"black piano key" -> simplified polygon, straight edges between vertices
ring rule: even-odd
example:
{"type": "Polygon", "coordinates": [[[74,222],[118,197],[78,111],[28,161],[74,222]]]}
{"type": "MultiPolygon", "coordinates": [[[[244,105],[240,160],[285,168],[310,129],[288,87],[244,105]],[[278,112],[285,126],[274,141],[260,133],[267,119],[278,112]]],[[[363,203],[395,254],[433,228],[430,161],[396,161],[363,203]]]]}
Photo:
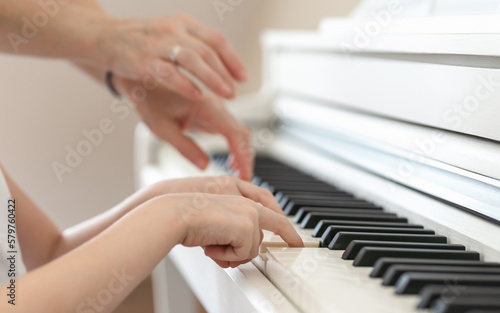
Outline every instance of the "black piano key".
{"type": "Polygon", "coordinates": [[[384,257],[402,257],[413,258],[436,259],[445,259],[468,260],[479,260],[480,256],[479,253],[472,251],[457,251],[443,250],[421,249],[399,248],[364,247],[360,251],[354,260],[353,265],[356,266],[373,266],[377,259],[384,257]]]}
{"type": "Polygon", "coordinates": [[[328,207],[330,208],[320,207],[301,207],[297,212],[294,218],[293,222],[300,224],[307,214],[311,212],[320,213],[339,213],[362,214],[382,214],[386,216],[397,216],[393,213],[389,213],[390,215],[380,209],[362,209],[342,208],[328,207]]]}
{"type": "Polygon", "coordinates": [[[383,277],[388,269],[393,265],[417,265],[415,266],[423,265],[446,266],[450,267],[454,266],[458,266],[462,267],[466,266],[481,267],[485,267],[500,268],[500,263],[490,262],[475,261],[465,260],[446,260],[424,259],[398,258],[393,258],[383,257],[376,262],[373,270],[369,276],[375,278],[383,277]]]}
{"type": "Polygon", "coordinates": [[[388,286],[395,285],[398,279],[404,274],[408,272],[442,273],[467,274],[485,274],[500,275],[500,268],[474,267],[458,267],[436,266],[426,266],[404,265],[392,265],[387,271],[383,278],[382,284],[388,286]]]}
{"type": "Polygon", "coordinates": [[[435,301],[441,297],[443,297],[446,299],[454,299],[457,295],[470,296],[489,296],[500,297],[500,287],[482,287],[453,285],[428,285],[423,288],[419,294],[420,300],[418,306],[419,309],[427,309],[431,307],[435,301]]]}
{"type": "Polygon", "coordinates": [[[254,165],[255,170],[272,168],[281,167],[287,169],[295,169],[286,164],[276,160],[274,158],[258,156],[255,159],[255,167],[254,165]]]}
{"type": "Polygon", "coordinates": [[[336,188],[329,185],[324,184],[324,185],[313,184],[279,183],[271,184],[265,181],[261,183],[260,187],[268,189],[272,188],[274,194],[278,191],[285,193],[292,191],[299,191],[310,192],[308,191],[317,192],[333,192],[337,190],[336,188]]]}
{"type": "Polygon", "coordinates": [[[306,176],[305,174],[298,171],[294,169],[288,167],[276,165],[269,165],[259,166],[257,165],[254,170],[255,175],[260,177],[262,178],[266,177],[270,174],[268,173],[272,173],[276,176],[279,172],[284,173],[288,173],[292,175],[296,175],[298,177],[302,176],[306,176]]]}
{"type": "MultiPolygon", "coordinates": [[[[285,164],[278,161],[271,156],[264,154],[259,154],[255,156],[256,164],[261,164],[274,163],[283,164],[283,165],[285,164]]],[[[226,154],[225,154],[226,156],[228,155],[226,154]]]]}
{"type": "Polygon", "coordinates": [[[344,200],[320,200],[322,199],[314,200],[315,199],[307,200],[302,200],[298,199],[300,200],[289,201],[287,205],[283,210],[286,215],[295,215],[299,209],[299,208],[307,206],[320,207],[330,207],[351,208],[366,209],[375,208],[379,208],[379,206],[365,201],[360,199],[344,200]]]}
{"type": "Polygon", "coordinates": [[[254,176],[252,179],[251,183],[258,186],[262,183],[262,179],[258,176],[254,176]]]}
{"type": "MultiPolygon", "coordinates": [[[[282,196],[279,202],[284,209],[290,202],[295,201],[305,201],[310,200],[317,201],[315,200],[332,201],[356,201],[361,202],[365,200],[355,198],[351,195],[340,194],[333,194],[329,194],[304,196],[295,196],[291,197],[287,195],[282,196]]],[[[280,194],[278,192],[276,195],[280,194]]],[[[382,208],[379,209],[382,210],[382,208]]]]}
{"type": "Polygon", "coordinates": [[[419,273],[415,273],[409,272],[402,275],[395,285],[397,294],[417,294],[427,285],[456,285],[471,286],[494,287],[500,287],[500,275],[490,275],[468,274],[419,273]]]}
{"type": "MultiPolygon", "coordinates": [[[[460,291],[460,293],[464,290],[469,288],[473,288],[475,287],[459,286],[453,286],[453,290],[450,290],[450,286],[442,285],[426,285],[419,293],[420,300],[417,307],[419,309],[429,309],[434,303],[438,299],[443,295],[451,295],[451,297],[455,297],[460,291]]],[[[479,288],[484,288],[483,286],[479,288]]]]}
{"type": "Polygon", "coordinates": [[[465,251],[465,246],[458,244],[442,244],[426,243],[404,242],[373,241],[369,240],[353,240],[348,246],[342,255],[342,259],[350,260],[354,259],[359,252],[363,247],[381,247],[402,248],[425,249],[434,249],[457,250],[461,250],[465,251]]]}
{"type": "Polygon", "coordinates": [[[336,191],[324,192],[303,192],[293,191],[283,192],[283,197],[287,197],[287,198],[292,200],[301,199],[328,199],[342,197],[340,198],[356,199],[360,199],[355,197],[355,196],[344,191],[338,190],[334,190],[336,191]]]}
{"type": "Polygon", "coordinates": [[[327,229],[322,236],[320,240],[320,247],[327,247],[335,236],[340,232],[354,232],[358,233],[362,232],[371,233],[400,234],[423,234],[432,235],[436,233],[432,230],[422,229],[401,228],[379,227],[373,227],[351,226],[344,226],[331,225],[327,229]]]}
{"type": "Polygon", "coordinates": [[[275,190],[274,186],[271,185],[266,182],[262,182],[259,186],[262,188],[269,190],[271,193],[275,194],[276,190],[275,190]]]}
{"type": "Polygon", "coordinates": [[[254,168],[254,172],[259,176],[263,175],[270,172],[276,172],[280,171],[283,173],[287,173],[300,174],[306,176],[310,176],[310,175],[300,171],[296,169],[280,163],[276,162],[277,163],[255,163],[254,168]]]}
{"type": "Polygon", "coordinates": [[[281,171],[273,173],[274,172],[260,173],[259,176],[263,181],[267,181],[271,184],[277,184],[281,182],[287,182],[285,183],[291,182],[304,184],[308,184],[313,183],[311,184],[325,185],[325,183],[320,181],[314,177],[301,175],[301,174],[288,173],[284,173],[281,171]]]}
{"type": "Polygon", "coordinates": [[[326,192],[316,192],[308,191],[310,192],[298,191],[286,191],[288,192],[278,191],[275,196],[279,196],[281,200],[281,198],[286,197],[292,199],[306,197],[340,197],[342,196],[346,197],[355,198],[355,196],[351,194],[344,191],[338,190],[334,191],[326,192]]]}
{"type": "Polygon", "coordinates": [[[303,175],[311,176],[295,168],[289,166],[280,162],[265,162],[261,163],[260,164],[258,160],[255,163],[254,168],[254,172],[258,174],[266,173],[268,171],[277,171],[275,170],[289,171],[295,173],[300,173],[303,175]]]}
{"type": "Polygon", "coordinates": [[[269,181],[263,178],[263,183],[267,183],[275,187],[280,190],[288,190],[288,189],[296,191],[331,191],[329,192],[337,191],[337,188],[320,181],[306,181],[302,182],[299,180],[294,181],[292,180],[280,180],[276,179],[272,181],[269,181]],[[308,185],[310,187],[318,188],[316,189],[308,189],[308,185]]]}
{"type": "Polygon", "coordinates": [[[331,250],[345,250],[352,240],[365,240],[388,241],[411,242],[445,243],[447,243],[447,237],[440,235],[425,235],[407,234],[367,233],[345,232],[339,232],[331,241],[328,247],[331,250]]]}
{"type": "Polygon", "coordinates": [[[421,225],[416,225],[405,223],[398,223],[376,222],[354,221],[330,220],[321,220],[316,226],[311,236],[317,238],[321,237],[328,227],[329,226],[334,225],[357,226],[363,226],[384,227],[408,228],[416,228],[421,229],[425,228],[421,225]]]}
{"type": "Polygon", "coordinates": [[[296,169],[283,164],[278,163],[274,163],[260,164],[255,163],[254,170],[255,173],[260,176],[265,174],[268,173],[273,173],[280,172],[285,173],[300,174],[306,176],[311,176],[307,174],[296,169]]]}
{"type": "Polygon", "coordinates": [[[357,215],[342,213],[316,213],[312,212],[307,214],[305,218],[302,221],[300,227],[306,229],[314,229],[318,223],[322,220],[329,220],[333,219],[338,220],[362,221],[385,222],[405,223],[408,221],[406,218],[398,217],[393,215],[373,214],[357,214],[357,215]]]}
{"type": "Polygon", "coordinates": [[[432,308],[432,312],[437,313],[467,313],[471,311],[484,310],[492,311],[497,313],[500,312],[500,297],[489,297],[479,296],[471,297],[459,295],[459,296],[453,299],[445,299],[441,298],[436,300],[432,308]]]}

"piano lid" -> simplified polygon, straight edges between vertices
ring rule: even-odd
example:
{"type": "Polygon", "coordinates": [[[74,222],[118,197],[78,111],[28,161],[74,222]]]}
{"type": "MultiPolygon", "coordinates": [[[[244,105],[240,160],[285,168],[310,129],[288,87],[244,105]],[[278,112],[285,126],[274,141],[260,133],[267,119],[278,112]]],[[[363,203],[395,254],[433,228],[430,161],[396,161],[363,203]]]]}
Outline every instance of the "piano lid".
{"type": "Polygon", "coordinates": [[[376,11],[385,9],[389,5],[402,6],[404,10],[401,15],[411,17],[435,16],[450,15],[494,14],[500,12],[499,0],[395,0],[391,1],[383,0],[366,0],[361,2],[351,16],[353,18],[365,18],[376,11]]]}
{"type": "Polygon", "coordinates": [[[273,83],[280,91],[292,92],[343,107],[403,121],[493,140],[500,141],[500,128],[497,121],[500,116],[500,21],[500,14],[489,14],[497,11],[499,1],[476,1],[471,15],[444,15],[453,8],[466,7],[469,2],[460,1],[455,7],[448,1],[366,1],[351,19],[326,19],[321,23],[319,32],[268,32],[263,38],[266,49],[278,51],[277,63],[273,69],[273,83]],[[390,4],[400,2],[399,6],[390,4]]]}
{"type": "Polygon", "coordinates": [[[500,187],[500,128],[498,124],[500,113],[500,20],[498,1],[456,2],[456,6],[449,1],[402,1],[399,6],[391,4],[399,1],[365,1],[350,19],[325,19],[321,24],[318,32],[304,31],[270,31],[263,36],[266,69],[264,83],[267,91],[272,90],[274,107],[290,136],[311,144],[320,150],[402,184],[500,221],[498,196],[500,187]],[[419,177],[412,174],[409,180],[402,178],[397,169],[406,161],[413,163],[416,159],[423,160],[419,177]],[[387,168],[372,160],[386,158],[387,168]],[[468,7],[472,14],[463,14],[468,7]],[[373,159],[366,157],[371,152],[373,159]]]}

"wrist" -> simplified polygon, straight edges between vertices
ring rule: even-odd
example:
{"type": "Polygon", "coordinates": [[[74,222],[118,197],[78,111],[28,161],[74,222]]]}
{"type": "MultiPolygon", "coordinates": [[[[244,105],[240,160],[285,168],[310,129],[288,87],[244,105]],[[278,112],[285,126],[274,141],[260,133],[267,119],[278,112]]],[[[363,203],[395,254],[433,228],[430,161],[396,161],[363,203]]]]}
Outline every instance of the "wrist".
{"type": "MultiPolygon", "coordinates": [[[[117,93],[118,93],[122,96],[126,96],[128,93],[128,83],[129,81],[127,79],[120,76],[115,73],[113,73],[112,82],[115,89],[117,93]]],[[[160,195],[162,194],[157,194],[160,195]]]]}
{"type": "Polygon", "coordinates": [[[74,62],[80,63],[84,63],[106,69],[107,62],[106,57],[103,53],[100,44],[100,35],[113,24],[115,20],[107,15],[103,12],[87,8],[74,4],[68,4],[63,14],[57,20],[58,25],[54,27],[56,31],[64,30],[69,33],[61,34],[62,42],[55,47],[54,53],[56,57],[64,57],[74,62]],[[71,27],[76,24],[85,25],[85,27],[71,27]]]}
{"type": "Polygon", "coordinates": [[[192,213],[185,201],[185,197],[179,194],[175,194],[171,195],[164,195],[156,197],[145,203],[145,205],[153,211],[151,216],[153,216],[155,222],[159,222],[168,226],[164,228],[167,232],[166,235],[172,238],[176,244],[182,244],[187,236],[192,221],[190,217],[192,213]]]}
{"type": "Polygon", "coordinates": [[[122,93],[119,92],[115,86],[114,80],[114,76],[112,72],[111,71],[107,71],[105,74],[105,83],[110,93],[116,98],[120,98],[122,94],[122,93]]]}
{"type": "Polygon", "coordinates": [[[106,71],[113,71],[112,66],[113,56],[118,48],[115,48],[115,44],[112,39],[112,35],[120,21],[119,19],[111,17],[102,14],[98,17],[96,17],[96,23],[94,31],[87,36],[88,40],[89,54],[92,63],[106,71]]]}

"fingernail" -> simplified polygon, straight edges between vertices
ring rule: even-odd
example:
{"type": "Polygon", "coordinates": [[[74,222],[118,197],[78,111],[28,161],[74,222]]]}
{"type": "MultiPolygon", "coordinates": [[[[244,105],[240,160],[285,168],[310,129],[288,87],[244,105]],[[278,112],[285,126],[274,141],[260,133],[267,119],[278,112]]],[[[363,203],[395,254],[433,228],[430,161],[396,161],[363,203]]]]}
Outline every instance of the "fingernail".
{"type": "Polygon", "coordinates": [[[247,76],[246,70],[242,69],[244,70],[240,70],[238,74],[240,79],[242,80],[246,80],[247,76]]]}
{"type": "Polygon", "coordinates": [[[208,164],[207,163],[205,159],[198,159],[195,163],[197,167],[201,169],[205,169],[208,164]]]}

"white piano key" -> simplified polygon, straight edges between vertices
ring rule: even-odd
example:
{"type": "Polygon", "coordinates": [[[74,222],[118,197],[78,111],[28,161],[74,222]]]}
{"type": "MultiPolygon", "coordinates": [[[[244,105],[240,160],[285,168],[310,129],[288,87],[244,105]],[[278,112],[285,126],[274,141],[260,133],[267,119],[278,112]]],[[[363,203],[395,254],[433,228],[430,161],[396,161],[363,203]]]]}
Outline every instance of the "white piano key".
{"type": "Polygon", "coordinates": [[[304,312],[329,312],[356,313],[360,312],[385,313],[415,312],[419,300],[418,296],[402,296],[394,295],[394,288],[382,286],[380,279],[369,278],[370,268],[357,268],[352,266],[352,261],[341,260],[342,251],[335,251],[319,248],[267,248],[267,261],[266,276],[290,299],[304,312]]]}
{"type": "MultiPolygon", "coordinates": [[[[262,272],[265,272],[266,268],[266,263],[267,257],[266,252],[267,248],[275,247],[281,247],[283,248],[288,246],[280,236],[275,234],[272,232],[264,230],[263,232],[264,234],[263,240],[261,244],[259,256],[252,261],[257,268],[262,272]]],[[[304,246],[310,248],[318,248],[319,246],[320,238],[316,238],[312,237],[312,229],[301,229],[299,225],[292,223],[294,227],[297,231],[304,242],[304,246]]],[[[294,218],[288,218],[291,220],[294,218]]]]}

